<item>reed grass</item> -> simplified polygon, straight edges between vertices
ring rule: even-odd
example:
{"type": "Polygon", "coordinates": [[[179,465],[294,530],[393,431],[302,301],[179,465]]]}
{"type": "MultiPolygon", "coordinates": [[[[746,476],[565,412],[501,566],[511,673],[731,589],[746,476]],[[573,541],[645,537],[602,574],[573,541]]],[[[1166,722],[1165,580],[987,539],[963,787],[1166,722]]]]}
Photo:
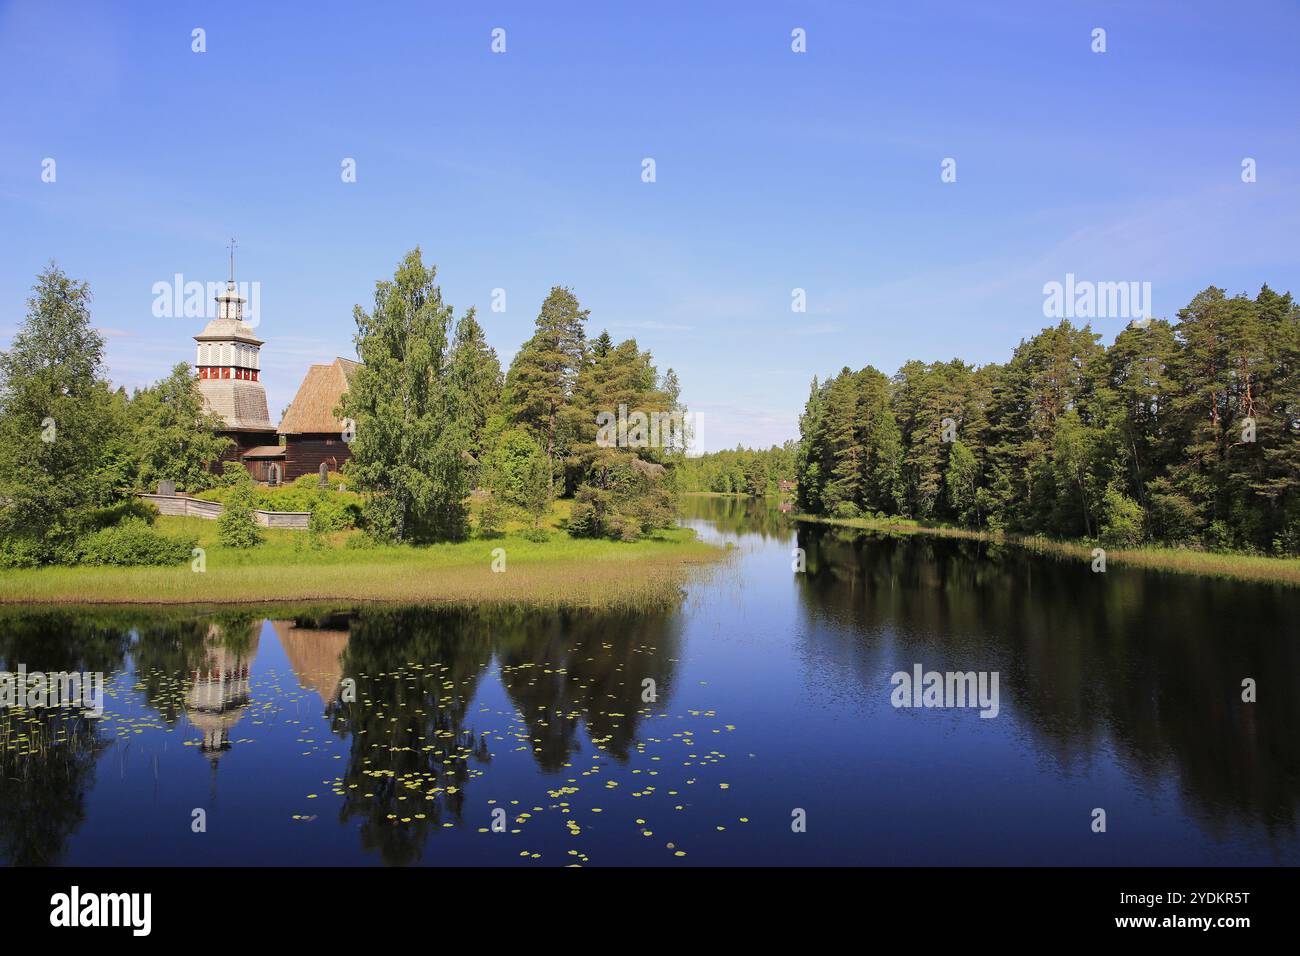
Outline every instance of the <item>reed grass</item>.
{"type": "Polygon", "coordinates": [[[1093,548],[1104,547],[1107,565],[1140,567],[1177,573],[1203,575],[1300,587],[1300,558],[1282,558],[1259,555],[1217,552],[1154,545],[1135,548],[1112,547],[1086,541],[1056,539],[1041,535],[1023,536],[923,523],[914,519],[896,518],[875,519],[867,518],[840,519],[809,515],[793,515],[795,521],[859,529],[876,533],[903,535],[919,534],[1011,545],[1040,553],[1091,561],[1093,548]]]}
{"type": "Polygon", "coordinates": [[[690,529],[674,528],[633,543],[573,538],[555,532],[547,542],[531,542],[512,532],[501,537],[427,546],[364,546],[359,532],[340,532],[315,542],[304,532],[270,528],[265,543],[253,549],[229,549],[217,543],[215,522],[194,518],[159,517],[159,529],[195,536],[205,553],[206,570],[199,574],[188,565],[161,568],[59,567],[0,571],[0,604],[218,604],[268,602],[506,603],[542,606],[645,607],[678,596],[689,565],[709,562],[724,554],[721,548],[700,542],[690,529]],[[492,571],[493,551],[505,550],[505,572],[492,571]]]}

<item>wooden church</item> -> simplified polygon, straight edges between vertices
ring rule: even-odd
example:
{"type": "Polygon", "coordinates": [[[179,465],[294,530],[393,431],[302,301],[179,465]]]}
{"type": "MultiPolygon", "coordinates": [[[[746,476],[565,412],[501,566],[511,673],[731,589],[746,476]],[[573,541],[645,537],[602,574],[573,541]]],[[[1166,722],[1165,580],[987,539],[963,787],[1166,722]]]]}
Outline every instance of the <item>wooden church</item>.
{"type": "Polygon", "coordinates": [[[305,474],[317,473],[323,463],[329,471],[337,471],[350,456],[348,442],[344,439],[345,423],[334,416],[334,410],[339,404],[359,363],[343,358],[336,358],[332,363],[314,365],[310,367],[293,401],[284,414],[278,432],[284,442],[284,481],[291,481],[305,474]]]}
{"type": "Polygon", "coordinates": [[[244,299],[235,288],[232,248],[230,277],[225,290],[217,296],[218,314],[195,338],[198,384],[206,409],[220,417],[224,426],[217,432],[234,442],[221,460],[242,462],[255,480],[274,485],[295,480],[303,475],[317,473],[323,463],[329,471],[337,471],[350,456],[344,423],[333,415],[359,363],[338,357],[332,363],[312,365],[278,428],[269,421],[267,398],[261,378],[260,349],[263,344],[243,318],[244,299]]]}

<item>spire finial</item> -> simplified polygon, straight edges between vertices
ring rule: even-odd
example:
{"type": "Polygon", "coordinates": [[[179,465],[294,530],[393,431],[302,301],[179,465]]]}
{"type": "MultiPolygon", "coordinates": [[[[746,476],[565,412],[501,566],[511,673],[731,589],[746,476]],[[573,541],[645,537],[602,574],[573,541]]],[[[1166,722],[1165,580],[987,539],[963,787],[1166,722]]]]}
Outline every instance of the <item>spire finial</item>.
{"type": "Polygon", "coordinates": [[[230,254],[230,266],[229,283],[232,288],[234,284],[234,251],[236,243],[234,238],[232,237],[229,244],[230,254]]]}

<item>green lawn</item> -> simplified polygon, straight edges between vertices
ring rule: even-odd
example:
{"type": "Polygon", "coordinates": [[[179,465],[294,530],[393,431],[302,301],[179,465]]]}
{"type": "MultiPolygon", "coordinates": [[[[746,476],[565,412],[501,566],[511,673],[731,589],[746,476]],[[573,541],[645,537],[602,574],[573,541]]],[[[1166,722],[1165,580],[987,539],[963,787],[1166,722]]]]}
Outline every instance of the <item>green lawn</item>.
{"type": "MultiPolygon", "coordinates": [[[[215,603],[280,601],[501,602],[562,606],[635,606],[677,594],[687,566],[716,560],[722,549],[698,541],[689,529],[670,529],[634,543],[572,538],[554,530],[546,543],[529,542],[513,531],[500,538],[426,546],[348,546],[366,540],[357,532],[340,532],[314,547],[310,536],[302,531],[269,530],[265,544],[249,550],[227,549],[216,541],[216,522],[195,518],[159,517],[156,526],[165,532],[195,536],[204,552],[205,571],[196,573],[189,564],[164,568],[57,567],[0,572],[0,603],[215,603]],[[505,571],[493,572],[493,550],[504,549],[505,571]]],[[[564,516],[553,514],[547,525],[564,516]]]]}

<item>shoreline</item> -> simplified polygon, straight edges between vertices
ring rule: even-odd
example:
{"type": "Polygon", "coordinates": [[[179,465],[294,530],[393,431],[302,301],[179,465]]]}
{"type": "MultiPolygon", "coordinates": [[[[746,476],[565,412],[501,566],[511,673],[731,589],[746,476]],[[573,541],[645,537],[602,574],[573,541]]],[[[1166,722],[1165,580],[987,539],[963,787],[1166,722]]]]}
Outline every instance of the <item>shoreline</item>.
{"type": "Polygon", "coordinates": [[[336,536],[330,545],[311,549],[299,531],[270,531],[266,545],[245,551],[226,549],[207,539],[216,528],[195,528],[192,519],[159,520],[202,533],[207,570],[197,573],[188,564],[164,567],[53,567],[7,570],[0,577],[0,607],[229,607],[282,604],[351,605],[515,605],[550,608],[643,608],[677,599],[691,567],[714,564],[727,550],[700,540],[691,529],[674,528],[635,543],[553,536],[549,542],[531,542],[518,535],[426,546],[346,547],[347,535],[336,536]],[[505,571],[493,571],[494,550],[504,549],[505,571]]]}
{"type": "Polygon", "coordinates": [[[1026,536],[952,527],[920,525],[912,520],[840,519],[793,513],[790,519],[799,522],[891,535],[925,535],[977,541],[995,545],[1013,546],[1041,554],[1091,561],[1093,548],[1103,547],[1108,565],[1139,567],[1172,573],[1216,577],[1300,588],[1300,558],[1281,558],[1167,547],[1133,548],[1109,547],[1091,542],[1058,540],[1040,536],[1026,536]]]}

